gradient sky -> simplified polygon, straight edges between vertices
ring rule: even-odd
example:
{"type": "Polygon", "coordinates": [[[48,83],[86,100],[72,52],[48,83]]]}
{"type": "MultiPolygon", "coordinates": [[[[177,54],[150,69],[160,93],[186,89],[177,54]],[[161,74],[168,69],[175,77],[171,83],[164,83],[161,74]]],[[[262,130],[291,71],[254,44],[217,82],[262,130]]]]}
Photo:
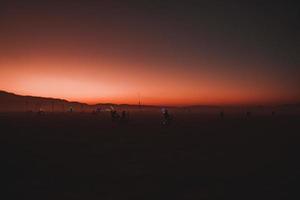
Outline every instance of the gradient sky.
{"type": "Polygon", "coordinates": [[[181,105],[204,104],[263,104],[294,103],[300,101],[300,37],[300,6],[290,1],[248,1],[244,3],[240,1],[160,1],[99,1],[95,2],[65,1],[11,1],[0,2],[0,89],[20,94],[61,98],[89,103],[108,102],[137,104],[139,93],[143,104],[160,104],[181,105]]]}

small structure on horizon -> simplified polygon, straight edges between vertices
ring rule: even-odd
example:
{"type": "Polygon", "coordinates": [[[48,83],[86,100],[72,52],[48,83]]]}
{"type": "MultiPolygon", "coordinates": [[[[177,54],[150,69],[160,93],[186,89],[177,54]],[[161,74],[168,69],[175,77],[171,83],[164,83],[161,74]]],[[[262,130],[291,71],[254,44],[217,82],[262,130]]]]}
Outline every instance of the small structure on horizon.
{"type": "Polygon", "coordinates": [[[39,109],[37,113],[39,116],[44,115],[45,115],[45,113],[44,109],[40,108],[39,109]]]}

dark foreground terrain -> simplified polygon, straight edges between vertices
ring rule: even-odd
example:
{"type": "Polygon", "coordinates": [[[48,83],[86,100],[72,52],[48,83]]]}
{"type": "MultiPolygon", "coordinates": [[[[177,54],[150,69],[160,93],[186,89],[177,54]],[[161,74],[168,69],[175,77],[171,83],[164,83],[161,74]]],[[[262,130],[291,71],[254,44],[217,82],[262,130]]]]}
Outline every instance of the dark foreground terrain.
{"type": "Polygon", "coordinates": [[[0,133],[1,149],[1,187],[1,199],[152,199],[258,199],[296,199],[300,172],[299,158],[300,148],[299,144],[300,124],[299,116],[278,115],[274,116],[253,116],[249,118],[240,115],[227,116],[223,120],[216,115],[184,114],[175,116],[175,122],[169,127],[161,127],[160,122],[160,113],[138,113],[132,114],[128,123],[120,124],[111,122],[108,113],[94,115],[81,113],[65,114],[47,114],[43,116],[38,116],[33,113],[1,113],[0,117],[1,135],[0,133]]]}

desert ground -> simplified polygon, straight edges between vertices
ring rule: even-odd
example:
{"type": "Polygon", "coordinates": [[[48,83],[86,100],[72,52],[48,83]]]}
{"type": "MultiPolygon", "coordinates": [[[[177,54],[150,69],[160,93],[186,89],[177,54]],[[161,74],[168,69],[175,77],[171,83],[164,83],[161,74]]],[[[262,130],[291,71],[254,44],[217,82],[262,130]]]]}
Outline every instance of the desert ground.
{"type": "Polygon", "coordinates": [[[300,115],[284,115],[279,113],[273,116],[269,114],[259,116],[255,115],[248,117],[242,114],[225,115],[223,119],[217,114],[190,112],[173,112],[173,122],[168,126],[161,125],[161,113],[157,111],[138,111],[130,113],[128,123],[112,122],[108,112],[98,114],[84,113],[46,113],[42,115],[35,113],[0,113],[1,168],[2,194],[7,197],[0,199],[152,199],[286,199],[291,199],[293,191],[297,191],[297,184],[300,173],[299,157],[300,149],[299,143],[300,115]]]}

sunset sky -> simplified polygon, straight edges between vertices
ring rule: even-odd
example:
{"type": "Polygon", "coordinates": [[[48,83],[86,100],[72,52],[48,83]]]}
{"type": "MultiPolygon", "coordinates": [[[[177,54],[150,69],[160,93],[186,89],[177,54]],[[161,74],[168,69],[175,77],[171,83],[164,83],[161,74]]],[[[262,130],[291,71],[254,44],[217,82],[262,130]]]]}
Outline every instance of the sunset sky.
{"type": "Polygon", "coordinates": [[[300,101],[300,36],[300,8],[291,1],[268,1],[248,1],[244,4],[239,1],[157,1],[99,1],[95,2],[73,1],[12,1],[0,2],[0,89],[18,94],[60,98],[93,104],[104,102],[137,104],[140,97],[143,104],[193,105],[198,104],[207,104],[222,105],[295,103],[300,101]]]}

